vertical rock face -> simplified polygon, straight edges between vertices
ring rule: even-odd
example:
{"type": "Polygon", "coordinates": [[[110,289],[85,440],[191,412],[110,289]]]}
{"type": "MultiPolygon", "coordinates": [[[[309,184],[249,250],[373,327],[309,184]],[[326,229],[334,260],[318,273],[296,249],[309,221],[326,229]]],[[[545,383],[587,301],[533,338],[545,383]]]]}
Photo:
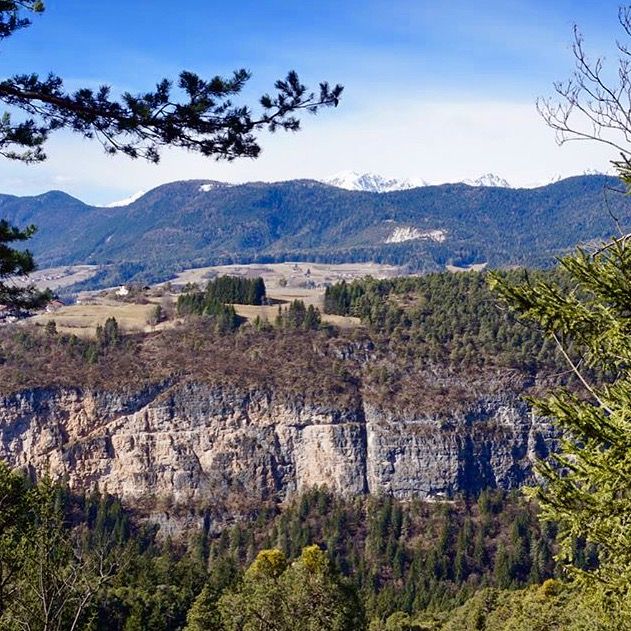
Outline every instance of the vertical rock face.
{"type": "Polygon", "coordinates": [[[235,388],[188,383],[176,384],[165,382],[138,392],[112,393],[64,389],[35,389],[0,399],[0,457],[13,465],[65,479],[74,489],[98,488],[120,496],[131,504],[144,500],[163,500],[178,503],[204,502],[229,495],[251,499],[284,498],[314,485],[324,485],[343,494],[386,493],[399,498],[444,496],[491,487],[514,488],[532,479],[533,458],[543,455],[554,439],[549,426],[514,395],[483,396],[466,411],[435,417],[422,412],[400,414],[366,402],[344,407],[287,400],[265,390],[240,391],[235,388]]]}
{"type": "Polygon", "coordinates": [[[486,488],[514,488],[533,480],[532,465],[536,459],[545,456],[549,447],[553,445],[554,437],[549,424],[536,417],[525,404],[514,397],[497,397],[483,399],[467,413],[459,413],[447,419],[437,419],[421,415],[402,418],[373,409],[367,409],[367,473],[368,487],[371,491],[387,493],[399,498],[449,496],[459,492],[474,493],[486,488]]]}

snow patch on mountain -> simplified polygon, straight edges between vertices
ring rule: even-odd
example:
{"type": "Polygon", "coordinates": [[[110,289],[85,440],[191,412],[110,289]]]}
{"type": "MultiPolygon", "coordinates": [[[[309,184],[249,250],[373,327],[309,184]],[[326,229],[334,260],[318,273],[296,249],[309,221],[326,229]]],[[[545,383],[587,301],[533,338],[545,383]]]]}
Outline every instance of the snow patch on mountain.
{"type": "Polygon", "coordinates": [[[412,240],[429,240],[441,243],[445,241],[446,237],[446,231],[438,229],[422,231],[414,227],[407,226],[407,227],[396,227],[384,243],[400,243],[412,240]]]}
{"type": "Polygon", "coordinates": [[[209,192],[215,188],[216,187],[212,184],[204,184],[199,187],[199,192],[209,192]]]}
{"type": "Polygon", "coordinates": [[[122,207],[127,206],[133,203],[139,199],[144,195],[145,195],[145,191],[140,191],[127,198],[107,204],[105,207],[107,208],[122,207]]]}
{"type": "Polygon", "coordinates": [[[344,171],[327,178],[320,181],[331,186],[348,190],[382,193],[404,190],[425,186],[428,183],[421,179],[403,179],[389,178],[373,173],[365,173],[361,174],[354,171],[344,171]]]}
{"type": "Polygon", "coordinates": [[[213,181],[202,184],[199,188],[199,192],[209,192],[214,190],[218,188],[226,187],[232,185],[222,182],[213,181]]]}

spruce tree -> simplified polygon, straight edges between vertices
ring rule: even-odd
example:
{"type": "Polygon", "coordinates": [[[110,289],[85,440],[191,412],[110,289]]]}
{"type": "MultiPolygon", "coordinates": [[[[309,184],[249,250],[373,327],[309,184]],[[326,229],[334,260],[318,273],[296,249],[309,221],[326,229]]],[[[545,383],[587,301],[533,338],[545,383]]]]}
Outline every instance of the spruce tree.
{"type": "Polygon", "coordinates": [[[35,226],[30,226],[23,230],[10,225],[6,220],[0,220],[0,304],[13,309],[30,309],[43,305],[51,296],[46,292],[41,292],[32,285],[25,285],[6,281],[19,279],[25,277],[37,268],[32,255],[28,250],[15,249],[11,244],[28,240],[35,231],[35,226]]]}
{"type": "Polygon", "coordinates": [[[491,283],[512,309],[523,318],[536,322],[555,343],[565,358],[580,387],[558,389],[546,398],[533,401],[536,411],[543,416],[553,419],[563,436],[560,451],[538,466],[543,482],[534,492],[545,518],[560,525],[560,558],[579,584],[609,609],[611,624],[631,628],[631,258],[630,234],[608,242],[592,253],[581,249],[559,261],[571,279],[570,289],[541,278],[533,280],[527,276],[521,284],[510,284],[496,275],[491,275],[491,283]],[[577,539],[597,547],[599,561],[591,566],[577,563],[577,539]]]}

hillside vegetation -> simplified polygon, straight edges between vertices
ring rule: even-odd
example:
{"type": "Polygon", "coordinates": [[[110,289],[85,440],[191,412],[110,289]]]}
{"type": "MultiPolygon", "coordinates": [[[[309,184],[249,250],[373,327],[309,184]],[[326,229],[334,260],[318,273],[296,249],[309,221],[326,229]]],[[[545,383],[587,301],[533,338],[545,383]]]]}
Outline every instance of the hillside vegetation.
{"type": "Polygon", "coordinates": [[[279,310],[273,321],[259,319],[248,325],[236,317],[234,309],[212,298],[206,305],[207,292],[183,293],[179,307],[194,314],[175,327],[146,335],[126,335],[118,327],[116,336],[88,340],[57,332],[56,326],[4,328],[0,331],[0,382],[4,393],[39,386],[88,387],[110,389],[153,383],[172,378],[237,384],[241,388],[265,388],[290,397],[337,401],[364,396],[389,408],[425,407],[429,411],[451,410],[465,406],[483,382],[486,389],[540,388],[547,382],[572,381],[554,346],[545,341],[535,328],[526,326],[498,307],[486,285],[483,272],[454,275],[446,273],[419,278],[379,281],[369,280],[334,286],[328,291],[328,308],[333,308],[332,296],[347,305],[346,294],[359,295],[340,311],[357,313],[367,326],[353,330],[322,324],[318,310],[297,301],[279,310]],[[470,375],[470,392],[447,387],[440,375],[470,375]]]}
{"type": "MultiPolygon", "coordinates": [[[[367,629],[404,629],[429,627],[393,626],[393,621],[415,618],[446,620],[447,612],[462,604],[454,619],[479,617],[481,595],[494,594],[483,602],[490,609],[512,599],[506,590],[536,584],[554,575],[554,529],[538,526],[532,506],[500,492],[485,492],[475,501],[448,504],[404,503],[387,498],[339,499],[323,488],[314,489],[283,507],[263,503],[239,522],[212,533],[207,527],[186,541],[158,540],[154,528],[139,525],[115,498],[97,493],[75,496],[45,480],[36,486],[1,467],[0,486],[12,501],[12,523],[0,522],[4,536],[0,559],[9,572],[1,585],[0,624],[4,628],[35,627],[49,615],[65,629],[76,615],[88,629],[108,631],[142,629],[147,631],[257,629],[288,631],[298,628],[356,631],[367,629]],[[272,626],[259,625],[262,618],[275,621],[272,626]]],[[[578,564],[591,562],[580,545],[578,564]]]]}
{"type": "Polygon", "coordinates": [[[373,261],[408,266],[410,270],[437,271],[448,265],[464,266],[484,262],[493,267],[515,265],[550,266],[555,257],[581,242],[606,239],[618,231],[608,212],[616,216],[622,229],[631,227],[631,208],[625,196],[613,192],[619,181],[605,176],[579,176],[536,189],[510,189],[467,186],[463,184],[432,186],[384,194],[348,191],[306,180],[267,184],[255,183],[233,186],[216,183],[207,191],[203,181],[176,182],[158,187],[126,207],[108,208],[90,207],[59,191],[29,198],[0,195],[0,214],[13,224],[35,223],[40,228],[30,244],[41,266],[92,263],[108,265],[88,286],[112,286],[133,278],[146,281],[166,278],[183,269],[214,264],[299,260],[325,262],[373,261]],[[415,237],[399,242],[391,237],[397,232],[415,237]],[[161,252],[159,257],[147,257],[146,252],[161,252]]]}
{"type": "MultiPolygon", "coordinates": [[[[555,526],[537,521],[535,506],[502,491],[484,491],[433,502],[400,502],[388,497],[340,498],[319,487],[282,504],[275,498],[241,503],[237,512],[219,502],[187,508],[205,526],[180,540],[163,539],[112,498],[96,494],[77,498],[44,482],[41,493],[28,492],[22,527],[8,531],[17,542],[36,540],[39,547],[8,546],[0,549],[16,567],[16,592],[31,605],[21,613],[27,617],[39,611],[38,588],[28,580],[37,567],[43,573],[41,551],[61,549],[53,564],[72,574],[80,561],[70,550],[83,549],[81,567],[90,586],[97,582],[84,614],[94,629],[188,630],[274,629],[317,628],[379,631],[555,628],[556,621],[571,621],[584,602],[571,587],[549,580],[560,577],[553,558],[557,548],[555,526]],[[101,584],[91,572],[107,540],[107,558],[118,558],[101,584]],[[259,626],[261,616],[276,620],[275,626],[259,626]]],[[[263,299],[260,282],[212,282],[203,292],[192,288],[181,297],[190,312],[179,326],[147,334],[126,334],[112,317],[103,323],[93,341],[59,333],[54,325],[4,327],[0,332],[0,384],[5,395],[22,389],[53,386],[113,391],[135,389],[165,381],[200,381],[262,391],[287,400],[335,405],[339,409],[366,401],[400,413],[407,410],[448,417],[486,392],[536,393],[552,384],[574,384],[563,360],[536,328],[522,323],[497,304],[482,272],[338,283],[327,290],[326,309],[359,317],[363,326],[345,331],[321,322],[319,311],[296,301],[281,309],[274,320],[224,326],[228,306],[219,299],[263,299]]],[[[597,551],[579,538],[574,540],[573,557],[576,567],[589,569],[598,562],[597,551]]],[[[564,284],[567,278],[559,272],[538,272],[534,277],[564,284]]],[[[524,274],[510,271],[502,276],[514,281],[524,274]]]]}

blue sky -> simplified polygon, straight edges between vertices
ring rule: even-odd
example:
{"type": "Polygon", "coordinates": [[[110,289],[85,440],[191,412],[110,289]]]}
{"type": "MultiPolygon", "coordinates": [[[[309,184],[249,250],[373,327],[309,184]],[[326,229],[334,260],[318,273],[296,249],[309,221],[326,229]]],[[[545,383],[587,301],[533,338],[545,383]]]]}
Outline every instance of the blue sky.
{"type": "Polygon", "coordinates": [[[346,85],[341,107],[305,119],[301,134],[262,136],[263,155],[258,159],[225,164],[169,149],[159,166],[105,156],[99,146],[62,132],[48,145],[49,161],[36,167],[0,162],[0,191],[26,195],[58,187],[91,202],[107,202],[173,179],[202,178],[234,181],[324,177],[341,170],[374,171],[390,176],[417,177],[433,182],[454,181],[492,171],[521,186],[592,169],[606,169],[613,152],[597,145],[577,142],[558,148],[553,134],[535,113],[535,98],[551,93],[552,81],[568,77],[573,67],[570,46],[573,23],[580,25],[590,51],[615,58],[614,41],[622,35],[616,21],[618,3],[605,1],[453,2],[422,1],[250,1],[222,2],[194,0],[181,4],[159,0],[110,0],[104,3],[75,0],[46,0],[47,10],[31,27],[4,42],[0,62],[0,73],[55,71],[66,79],[68,87],[109,83],[117,90],[143,91],[161,77],[174,77],[184,68],[209,76],[245,66],[254,76],[243,98],[251,102],[293,67],[309,85],[325,79],[346,85]]]}

